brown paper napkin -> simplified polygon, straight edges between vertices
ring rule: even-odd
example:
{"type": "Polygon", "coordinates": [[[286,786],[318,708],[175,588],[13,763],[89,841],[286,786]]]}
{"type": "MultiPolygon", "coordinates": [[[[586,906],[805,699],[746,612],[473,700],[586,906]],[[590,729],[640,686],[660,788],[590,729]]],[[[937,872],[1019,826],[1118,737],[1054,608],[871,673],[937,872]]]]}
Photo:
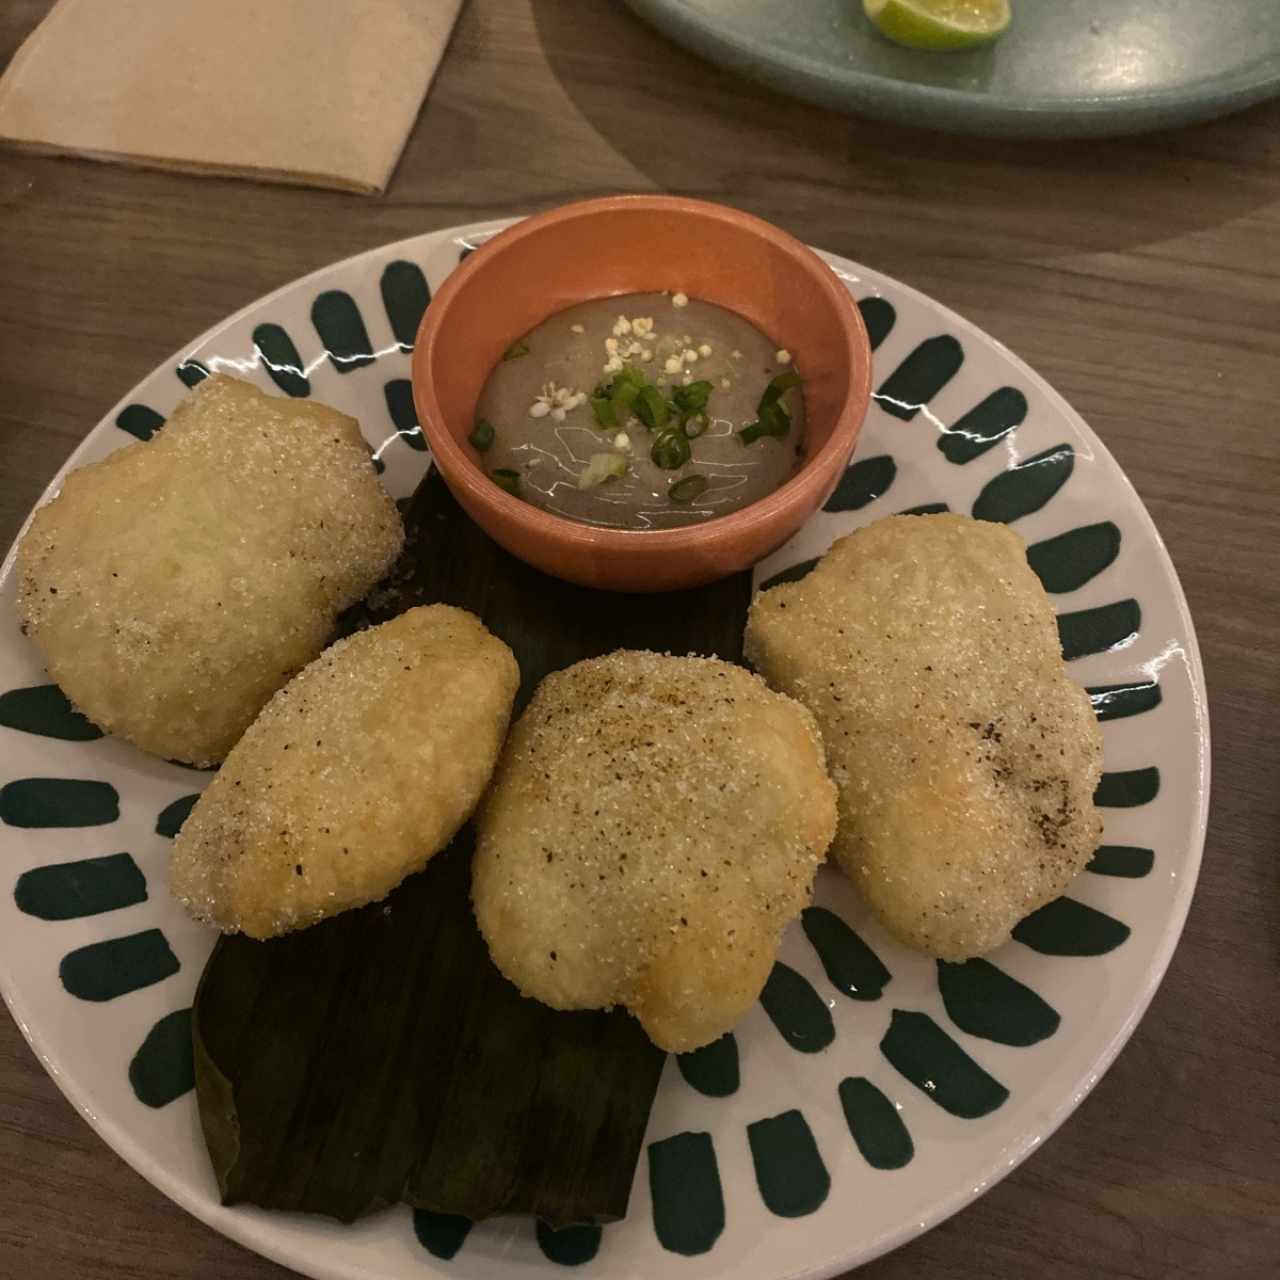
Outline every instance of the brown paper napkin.
{"type": "Polygon", "coordinates": [[[234,175],[368,192],[384,191],[446,46],[462,0],[59,0],[0,77],[0,140],[35,149],[163,168],[234,175]]]}

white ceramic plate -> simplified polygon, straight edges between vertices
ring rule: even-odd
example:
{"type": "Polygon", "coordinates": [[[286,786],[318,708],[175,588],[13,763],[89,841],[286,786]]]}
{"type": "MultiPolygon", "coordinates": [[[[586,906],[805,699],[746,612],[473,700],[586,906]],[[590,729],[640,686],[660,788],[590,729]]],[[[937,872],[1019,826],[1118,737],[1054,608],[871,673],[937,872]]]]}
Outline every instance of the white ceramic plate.
{"type": "MultiPolygon", "coordinates": [[[[888,971],[856,1000],[840,991],[801,925],[786,936],[775,1017],[757,1006],[735,1031],[740,1085],[728,1094],[723,1062],[667,1063],[625,1223],[553,1237],[516,1218],[480,1225],[466,1236],[399,1206],[347,1229],[319,1219],[221,1207],[198,1129],[184,1014],[213,940],[166,896],[167,836],[208,776],[148,757],[62,714],[36,652],[15,627],[12,554],[0,579],[0,839],[6,881],[0,899],[0,979],[9,1008],[48,1072],[109,1144],[162,1191],[217,1230],[307,1275],[336,1280],[445,1276],[505,1280],[552,1273],[573,1262],[597,1277],[828,1277],[893,1247],[966,1205],[1042,1142],[1083,1098],[1125,1042],[1158,985],[1184,922],[1199,865],[1208,799],[1208,727],[1200,659],[1182,592],[1151,519],[1106,449],[1062,399],[998,343],[922,295],[860,266],[827,257],[861,303],[874,337],[877,395],[850,471],[827,509],[756,571],[760,582],[821,553],[834,537],[864,522],[927,503],[1014,521],[1058,606],[1075,677],[1093,688],[1105,721],[1106,849],[1063,899],[1034,918],[984,966],[945,970],[889,941],[839,876],[823,871],[816,902],[851,926],[888,971]]],[[[204,335],[150,375],[92,431],[67,468],[94,461],[154,429],[206,367],[240,374],[269,390],[308,391],[360,419],[397,497],[410,494],[428,463],[407,396],[408,354],[426,282],[434,290],[468,248],[505,224],[492,223],[417,237],[331,266],[266,297],[204,335]]]]}

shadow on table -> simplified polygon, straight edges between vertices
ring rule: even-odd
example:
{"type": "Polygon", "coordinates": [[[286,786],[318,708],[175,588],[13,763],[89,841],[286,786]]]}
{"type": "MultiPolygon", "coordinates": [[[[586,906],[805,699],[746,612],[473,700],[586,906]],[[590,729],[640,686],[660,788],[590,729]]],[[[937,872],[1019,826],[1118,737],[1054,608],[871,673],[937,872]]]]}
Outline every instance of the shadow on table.
{"type": "MultiPolygon", "coordinates": [[[[1065,251],[1113,251],[1170,239],[1236,219],[1279,198],[1280,101],[1208,124],[1132,138],[1068,142],[977,139],[936,134],[841,115],[787,99],[694,57],[651,29],[620,4],[565,5],[557,0],[533,0],[534,21],[549,64],[575,106],[613,148],[658,188],[721,199],[785,219],[803,235],[806,209],[842,210],[852,217],[909,207],[913,217],[929,220],[935,250],[964,252],[964,232],[1002,237],[1010,258],[1038,257],[1065,251]],[[779,200],[804,201],[788,209],[779,200]]],[[[909,234],[909,228],[894,220],[896,234],[909,234]]]]}

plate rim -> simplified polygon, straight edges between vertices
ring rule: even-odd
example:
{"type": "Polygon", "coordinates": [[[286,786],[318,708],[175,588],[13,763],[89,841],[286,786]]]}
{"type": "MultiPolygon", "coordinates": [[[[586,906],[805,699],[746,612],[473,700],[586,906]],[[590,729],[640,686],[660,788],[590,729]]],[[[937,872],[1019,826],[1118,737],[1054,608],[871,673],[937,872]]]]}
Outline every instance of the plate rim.
{"type": "Polygon", "coordinates": [[[703,16],[685,0],[625,0],[635,14],[693,52],[784,94],[836,110],[943,133],[1068,139],[1137,133],[1189,124],[1229,114],[1280,94],[1280,52],[1265,54],[1241,68],[1179,87],[1150,90],[1123,90],[1107,94],[1033,95],[1018,99],[997,98],[953,88],[925,84],[857,69],[838,70],[797,51],[769,48],[703,16]]]}
{"type": "MultiPolygon", "coordinates": [[[[1102,439],[1047,380],[1003,342],[932,296],[890,275],[840,254],[814,247],[829,267],[836,261],[853,275],[864,272],[930,309],[970,337],[997,348],[1110,465],[1157,550],[1174,607],[1185,635],[1198,753],[1194,827],[1189,833],[1188,857],[1162,933],[1133,1004],[1119,1028],[1101,1048],[1078,1087],[1064,1093],[1041,1120],[1015,1135],[1000,1158],[981,1171],[976,1190],[969,1181],[934,1203],[926,1214],[845,1252],[815,1261],[787,1275],[826,1280],[878,1258],[928,1231],[979,1199],[1049,1139],[1092,1091],[1130,1039],[1163,980],[1184,928],[1198,882],[1206,836],[1211,784],[1211,733],[1203,665],[1198,637],[1183,588],[1165,542],[1137,490],[1102,439]]],[[[78,1113],[113,1152],[165,1196],[208,1227],[256,1253],[315,1280],[384,1280],[386,1273],[344,1263],[330,1264],[321,1253],[300,1254],[290,1240],[277,1238],[267,1212],[203,1199],[172,1175],[120,1121],[95,1113],[79,1088],[36,1043],[4,952],[0,949],[0,995],[36,1059],[78,1113]]],[[[277,300],[337,270],[409,250],[410,246],[492,234],[522,219],[514,216],[449,225],[372,247],[328,263],[278,286],[218,321],[154,366],[94,425],[59,468],[25,518],[0,567],[0,588],[15,570],[18,547],[36,511],[53,496],[102,428],[115,425],[116,416],[158,372],[172,369],[218,333],[277,300]]],[[[424,1280],[452,1280],[424,1250],[417,1265],[424,1280]]]]}

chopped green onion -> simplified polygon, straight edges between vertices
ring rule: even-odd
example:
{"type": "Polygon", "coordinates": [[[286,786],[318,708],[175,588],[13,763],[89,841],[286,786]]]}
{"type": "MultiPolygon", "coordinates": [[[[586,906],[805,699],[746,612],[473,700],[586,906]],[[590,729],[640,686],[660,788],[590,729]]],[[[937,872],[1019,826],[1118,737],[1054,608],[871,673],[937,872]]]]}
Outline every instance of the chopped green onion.
{"type": "Polygon", "coordinates": [[[590,401],[597,425],[605,429],[612,429],[620,425],[617,419],[613,401],[607,395],[593,395],[590,401]]]}
{"type": "Polygon", "coordinates": [[[700,496],[708,487],[708,479],[702,474],[689,474],[671,486],[668,491],[668,497],[671,501],[681,503],[691,502],[700,496]]]}
{"type": "Polygon", "coordinates": [[[702,380],[679,386],[674,390],[673,399],[677,409],[687,415],[705,409],[709,397],[713,389],[711,381],[702,380]]]}
{"type": "Polygon", "coordinates": [[[641,388],[633,382],[627,381],[616,387],[612,394],[611,401],[617,425],[621,426],[632,413],[641,388]]]}
{"type": "Polygon", "coordinates": [[[635,412],[645,426],[651,430],[661,430],[666,424],[670,415],[670,406],[656,386],[646,384],[639,392],[635,401],[635,412]]]}
{"type": "Polygon", "coordinates": [[[676,470],[690,460],[692,451],[688,439],[681,430],[669,430],[659,435],[652,446],[650,456],[655,465],[663,469],[676,470]]]}
{"type": "Polygon", "coordinates": [[[739,437],[743,444],[750,444],[762,437],[784,439],[790,433],[791,419],[789,410],[785,403],[779,401],[760,407],[758,420],[749,424],[739,432],[739,437]]]}
{"type": "Polygon", "coordinates": [[[597,425],[605,429],[614,429],[623,425],[631,414],[637,398],[646,385],[643,373],[630,366],[624,366],[611,381],[601,383],[592,391],[591,402],[597,425]]]}
{"type": "Polygon", "coordinates": [[[490,477],[498,486],[514,496],[519,496],[520,482],[520,475],[516,470],[508,468],[497,468],[490,472],[490,477]]]}
{"type": "Polygon", "coordinates": [[[480,418],[476,423],[468,438],[471,445],[479,452],[485,452],[493,445],[495,437],[495,430],[490,422],[486,419],[480,418]]]}
{"type": "Polygon", "coordinates": [[[698,438],[705,432],[709,424],[709,418],[705,412],[695,412],[682,424],[685,435],[691,440],[698,438]]]}
{"type": "Polygon", "coordinates": [[[793,369],[773,377],[758,402],[757,420],[741,429],[738,434],[742,444],[749,445],[762,437],[782,439],[789,434],[791,426],[791,414],[788,406],[782,397],[787,390],[800,384],[801,378],[793,369]]]}
{"type": "Polygon", "coordinates": [[[504,362],[516,359],[529,354],[530,349],[526,341],[520,340],[513,344],[505,350],[501,358],[504,362]]]}
{"type": "Polygon", "coordinates": [[[585,468],[578,478],[577,482],[579,489],[588,489],[624,475],[626,470],[626,460],[621,454],[601,452],[592,454],[585,468]]]}

